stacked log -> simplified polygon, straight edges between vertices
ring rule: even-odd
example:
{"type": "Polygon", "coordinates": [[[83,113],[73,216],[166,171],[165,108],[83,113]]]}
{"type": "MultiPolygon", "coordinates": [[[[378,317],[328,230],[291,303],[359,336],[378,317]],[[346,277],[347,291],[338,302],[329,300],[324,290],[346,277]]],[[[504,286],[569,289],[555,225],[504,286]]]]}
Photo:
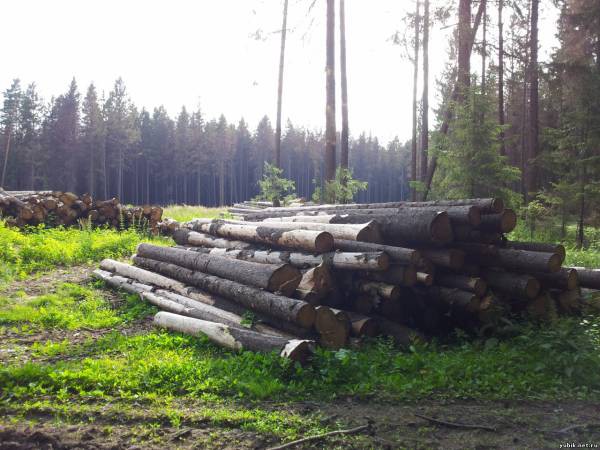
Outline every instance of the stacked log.
{"type": "Polygon", "coordinates": [[[338,348],[378,335],[390,335],[399,345],[408,345],[415,339],[426,339],[426,335],[443,335],[459,327],[471,332],[493,329],[505,315],[516,314],[532,320],[551,320],[558,314],[578,314],[584,302],[580,294],[580,286],[600,291],[600,270],[562,267],[566,251],[561,245],[510,241],[505,237],[516,225],[516,216],[499,198],[409,203],[403,202],[356,205],[312,205],[276,208],[260,203],[237,204],[232,210],[238,219],[197,219],[174,226],[169,231],[177,245],[173,249],[141,243],[132,265],[106,260],[97,275],[112,286],[133,292],[170,314],[157,316],[156,322],[167,328],[193,334],[202,333],[218,344],[228,347],[281,352],[292,339],[313,341],[327,348],[338,348]],[[248,333],[241,333],[244,317],[253,316],[248,333]]]}
{"type": "Polygon", "coordinates": [[[5,191],[0,188],[0,217],[5,219],[8,225],[20,228],[44,224],[48,226],[71,226],[86,222],[91,226],[106,226],[118,229],[134,228],[158,232],[158,226],[162,217],[162,211],[160,207],[147,205],[138,207],[134,207],[122,205],[116,198],[101,201],[92,199],[90,195],[86,194],[79,196],[71,192],[51,191],[5,191]]]}

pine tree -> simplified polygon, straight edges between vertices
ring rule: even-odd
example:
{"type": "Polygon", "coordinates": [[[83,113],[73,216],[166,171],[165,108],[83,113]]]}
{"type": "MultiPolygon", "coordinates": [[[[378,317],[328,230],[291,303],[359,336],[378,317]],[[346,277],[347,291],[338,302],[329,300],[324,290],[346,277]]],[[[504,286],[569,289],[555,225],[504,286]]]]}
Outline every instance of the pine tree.
{"type": "Polygon", "coordinates": [[[6,178],[11,146],[11,140],[14,139],[14,136],[18,122],[20,101],[21,101],[21,93],[20,80],[15,78],[12,83],[11,87],[4,92],[4,99],[2,111],[2,118],[1,123],[3,127],[4,141],[4,159],[2,167],[2,172],[0,180],[0,187],[6,187],[7,178],[6,178]]]}
{"type": "Polygon", "coordinates": [[[82,111],[82,138],[83,154],[88,163],[87,171],[82,171],[87,175],[86,178],[87,183],[83,183],[84,188],[94,199],[98,191],[98,175],[101,165],[105,142],[104,126],[101,108],[99,104],[96,89],[94,84],[90,84],[83,102],[82,111]]]}

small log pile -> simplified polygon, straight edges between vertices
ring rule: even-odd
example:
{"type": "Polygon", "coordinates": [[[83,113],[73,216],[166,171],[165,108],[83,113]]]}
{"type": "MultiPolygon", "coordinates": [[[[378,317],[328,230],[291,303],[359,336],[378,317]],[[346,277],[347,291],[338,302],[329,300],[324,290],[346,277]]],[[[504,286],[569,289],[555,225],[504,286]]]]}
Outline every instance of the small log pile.
{"type": "Polygon", "coordinates": [[[154,231],[158,231],[158,225],[162,217],[162,211],[160,207],[147,205],[139,207],[132,207],[123,205],[115,198],[101,201],[92,199],[90,195],[86,194],[79,196],[71,192],[51,191],[5,191],[0,188],[0,217],[4,218],[10,226],[21,228],[29,225],[68,226],[74,225],[83,220],[89,221],[91,225],[100,226],[107,226],[118,229],[131,227],[144,228],[154,231]]]}
{"type": "Polygon", "coordinates": [[[510,241],[504,236],[516,227],[516,214],[496,198],[447,201],[280,207],[240,204],[230,210],[237,219],[197,219],[174,226],[169,231],[177,245],[170,248],[141,243],[131,265],[105,260],[95,274],[110,285],[137,293],[169,314],[158,314],[156,321],[159,326],[194,334],[203,333],[215,342],[228,347],[267,350],[277,349],[282,355],[299,359],[305,358],[313,342],[328,348],[339,348],[366,337],[388,334],[402,346],[431,335],[444,335],[458,327],[474,333],[494,329],[508,315],[519,314],[532,320],[551,320],[559,314],[578,314],[592,293],[600,289],[600,270],[563,267],[565,252],[563,245],[510,241]],[[290,342],[303,343],[297,356],[290,356],[290,342]],[[580,287],[595,290],[582,296],[580,287]],[[245,328],[244,317],[252,317],[245,328]]]}

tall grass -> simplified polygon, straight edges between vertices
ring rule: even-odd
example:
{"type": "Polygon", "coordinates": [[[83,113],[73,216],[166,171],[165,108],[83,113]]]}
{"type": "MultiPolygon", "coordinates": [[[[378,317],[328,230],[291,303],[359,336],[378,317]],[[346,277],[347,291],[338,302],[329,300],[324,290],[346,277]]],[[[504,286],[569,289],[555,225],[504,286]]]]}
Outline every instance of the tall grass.
{"type": "MultiPolygon", "coordinates": [[[[94,262],[106,258],[117,258],[132,254],[138,243],[152,239],[138,233],[134,230],[118,231],[101,228],[91,229],[61,228],[32,228],[24,232],[7,227],[4,222],[0,220],[0,282],[15,278],[23,278],[32,273],[38,271],[51,269],[57,266],[66,266],[94,262]]],[[[153,239],[155,242],[168,241],[164,239],[153,239]]]]}
{"type": "Polygon", "coordinates": [[[227,214],[226,208],[210,208],[202,206],[178,205],[169,205],[163,209],[163,217],[167,217],[181,222],[190,220],[194,218],[219,218],[223,214],[227,214]]]}

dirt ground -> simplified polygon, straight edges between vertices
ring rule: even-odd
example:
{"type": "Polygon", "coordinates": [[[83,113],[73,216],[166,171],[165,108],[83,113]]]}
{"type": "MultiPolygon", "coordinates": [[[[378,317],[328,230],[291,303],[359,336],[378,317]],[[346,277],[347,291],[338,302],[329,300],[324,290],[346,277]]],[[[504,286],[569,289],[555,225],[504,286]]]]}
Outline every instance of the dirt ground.
{"type": "MultiPolygon", "coordinates": [[[[481,402],[473,401],[423,402],[402,404],[375,399],[346,398],[332,402],[277,403],[269,401],[236,405],[242,407],[257,407],[267,410],[287,411],[318,420],[334,429],[346,429],[368,424],[368,428],[354,435],[340,435],[306,443],[292,448],[315,449],[487,449],[600,448],[600,404],[583,401],[558,401],[550,402],[518,401],[481,402]]],[[[68,421],[40,408],[17,418],[8,407],[0,406],[0,449],[172,449],[266,449],[281,443],[276,437],[245,430],[234,424],[216,425],[194,417],[193,412],[202,406],[201,401],[181,399],[177,405],[182,417],[180,426],[176,428],[162,418],[145,411],[143,406],[124,409],[110,403],[92,405],[91,412],[70,415],[68,421]]],[[[25,335],[5,330],[0,343],[0,360],[3,364],[36,360],[27,350],[33,342],[58,341],[65,339],[75,343],[97,338],[109,331],[84,329],[75,331],[45,330],[25,335]]],[[[22,290],[27,295],[39,295],[51,291],[56,284],[63,282],[82,283],[89,280],[90,267],[82,266],[57,271],[8,286],[0,294],[11,296],[22,290]]],[[[150,319],[138,321],[118,330],[125,334],[144,333],[152,327],[150,319]]],[[[107,290],[105,294],[112,303],[120,302],[119,296],[107,290]]]]}

